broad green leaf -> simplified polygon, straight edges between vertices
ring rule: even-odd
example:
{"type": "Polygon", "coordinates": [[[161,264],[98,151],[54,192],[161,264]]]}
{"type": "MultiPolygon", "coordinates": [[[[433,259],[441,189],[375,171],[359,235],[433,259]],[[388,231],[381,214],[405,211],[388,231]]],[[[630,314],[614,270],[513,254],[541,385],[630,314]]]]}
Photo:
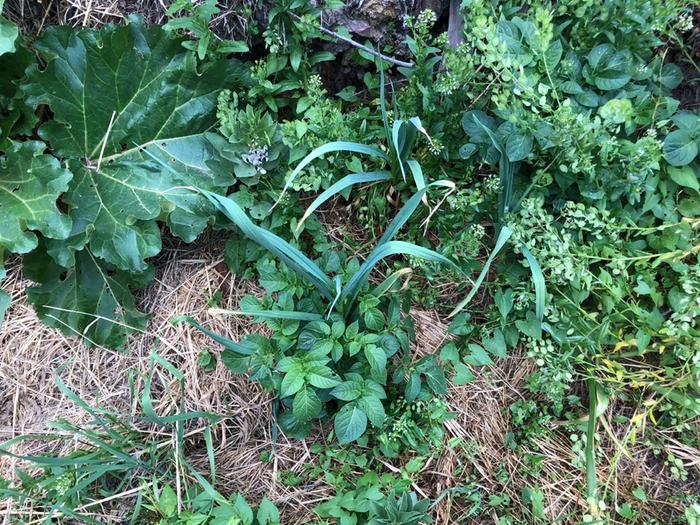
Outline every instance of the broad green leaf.
{"type": "Polygon", "coordinates": [[[18,40],[16,52],[10,54],[0,55],[0,103],[0,141],[12,136],[23,135],[29,136],[33,135],[33,129],[38,119],[32,108],[27,106],[19,88],[23,82],[26,70],[29,65],[35,62],[36,58],[24,45],[20,46],[18,40]]]}
{"type": "Polygon", "coordinates": [[[263,497],[257,510],[256,518],[259,525],[277,525],[281,523],[280,513],[276,507],[267,497],[263,497]]]}
{"type": "Polygon", "coordinates": [[[224,54],[245,53],[249,51],[249,49],[246,43],[241,41],[229,40],[223,40],[216,49],[216,52],[220,54],[224,54]]]}
{"type": "Polygon", "coordinates": [[[336,142],[330,142],[318,147],[311,152],[303,159],[299,163],[288,178],[284,186],[281,194],[274,206],[277,205],[299,173],[310,163],[328,153],[337,152],[343,152],[358,153],[376,157],[389,163],[389,157],[381,150],[373,146],[351,142],[341,141],[336,142]]]}
{"type": "Polygon", "coordinates": [[[378,308],[369,308],[363,315],[363,319],[367,328],[371,330],[378,331],[382,330],[385,326],[386,322],[384,315],[378,308]]]}
{"type": "Polygon", "coordinates": [[[11,300],[10,295],[6,292],[0,288],[0,329],[3,323],[5,314],[8,309],[10,305],[11,300]]]}
{"type": "Polygon", "coordinates": [[[298,391],[293,401],[293,415],[300,420],[309,420],[318,417],[321,411],[321,402],[315,392],[312,388],[305,387],[298,391]]]}
{"type": "Polygon", "coordinates": [[[19,34],[17,26],[13,23],[1,16],[4,0],[0,0],[0,55],[7,53],[13,53],[15,50],[15,42],[19,34]]]}
{"type": "Polygon", "coordinates": [[[441,360],[445,362],[449,362],[454,364],[460,362],[460,354],[455,343],[451,341],[444,346],[441,350],[439,355],[441,360]]]}
{"type": "Polygon", "coordinates": [[[594,83],[599,89],[607,91],[620,89],[630,81],[631,75],[625,71],[618,69],[607,69],[595,74],[594,79],[594,83]]]}
{"type": "Polygon", "coordinates": [[[671,89],[675,89],[682,82],[683,78],[683,74],[680,68],[675,64],[668,63],[663,65],[660,76],[659,80],[666,88],[671,89]]]}
{"type": "Polygon", "coordinates": [[[165,485],[162,490],[159,496],[158,501],[158,506],[160,511],[162,515],[166,517],[170,517],[174,516],[177,506],[177,496],[174,491],[170,485],[165,485]]]}
{"type": "Polygon", "coordinates": [[[305,383],[303,371],[299,368],[295,367],[290,370],[285,375],[282,381],[280,389],[280,398],[284,398],[295,394],[303,388],[305,383]]]}
{"type": "Polygon", "coordinates": [[[698,177],[693,169],[687,165],[682,167],[669,167],[667,171],[671,179],[679,185],[685,187],[690,188],[696,191],[700,191],[700,185],[698,181],[698,177]]]}
{"type": "Polygon", "coordinates": [[[54,263],[50,257],[40,248],[24,258],[24,268],[27,276],[40,285],[28,290],[29,301],[34,305],[40,318],[51,327],[58,328],[67,335],[78,335],[84,337],[87,343],[116,348],[123,347],[130,332],[144,330],[147,316],[139,312],[129,288],[135,285],[140,288],[145,282],[136,282],[136,275],[130,275],[98,260],[88,249],[76,254],[74,267],[67,270],[54,263]]]}
{"type": "Polygon", "coordinates": [[[482,342],[483,347],[489,352],[495,356],[505,358],[507,355],[507,349],[505,339],[501,330],[496,328],[492,337],[483,339],[482,342]]]}
{"type": "Polygon", "coordinates": [[[555,40],[548,48],[543,55],[544,63],[550,74],[554,72],[556,67],[559,63],[561,59],[563,51],[563,47],[560,40],[555,40]]]}
{"type": "Polygon", "coordinates": [[[332,396],[343,401],[351,401],[361,397],[363,390],[361,381],[345,381],[334,388],[331,392],[332,396]]]}
{"type": "Polygon", "coordinates": [[[447,382],[443,368],[436,364],[424,372],[428,385],[433,392],[441,395],[447,393],[447,382]]]}
{"type": "Polygon", "coordinates": [[[464,357],[464,361],[468,364],[476,366],[481,366],[493,364],[493,361],[483,347],[477,344],[469,344],[468,346],[470,353],[464,357]]]}
{"type": "Polygon", "coordinates": [[[333,388],[339,385],[341,382],[331,369],[325,366],[319,366],[308,373],[306,376],[307,381],[312,385],[318,388],[324,389],[333,388]]]}
{"type": "Polygon", "coordinates": [[[520,161],[528,156],[532,150],[533,144],[533,135],[524,133],[517,132],[512,134],[506,139],[505,152],[509,160],[512,162],[520,161]]]}
{"type": "Polygon", "coordinates": [[[688,164],[694,160],[698,153],[698,144],[692,131],[681,129],[669,133],[666,137],[663,144],[663,150],[666,160],[673,166],[683,166],[688,164]]]}
{"type": "Polygon", "coordinates": [[[17,142],[9,141],[5,156],[0,157],[0,216],[0,257],[5,250],[16,253],[26,253],[36,248],[38,243],[36,232],[40,232],[46,237],[56,239],[65,239],[71,233],[71,222],[69,217],[61,213],[57,206],[57,199],[67,189],[72,176],[71,172],[61,167],[59,163],[53,156],[44,154],[45,145],[37,141],[17,142]]]}
{"type": "Polygon", "coordinates": [[[338,441],[342,444],[346,444],[356,440],[363,435],[367,427],[368,417],[354,402],[345,405],[339,410],[334,419],[334,428],[338,441]]]}
{"type": "Polygon", "coordinates": [[[484,266],[477,279],[474,283],[470,291],[467,295],[452,311],[449,315],[448,318],[456,315],[467,306],[476,293],[486,276],[493,261],[500,251],[501,251],[512,234],[512,231],[509,227],[503,226],[497,239],[495,247],[489,256],[484,266]]]}
{"type": "Polygon", "coordinates": [[[459,386],[467,384],[473,381],[475,377],[473,373],[470,368],[466,365],[462,363],[455,363],[455,374],[452,379],[453,384],[459,386]]]}
{"type": "Polygon", "coordinates": [[[357,402],[359,407],[364,411],[372,425],[378,428],[382,428],[384,426],[385,418],[385,411],[382,403],[376,396],[364,396],[357,402]]]}
{"type": "Polygon", "coordinates": [[[383,375],[386,372],[387,358],[385,351],[380,347],[373,345],[367,345],[364,350],[364,354],[369,364],[372,371],[383,375]]]}
{"type": "Polygon", "coordinates": [[[391,180],[391,173],[384,171],[378,172],[371,172],[350,174],[344,177],[332,185],[322,193],[311,203],[298,223],[296,230],[300,230],[303,224],[310,215],[324,203],[334,196],[355,184],[362,184],[387,180],[391,180]]]}
{"type": "Polygon", "coordinates": [[[30,106],[49,105],[54,118],[40,127],[39,134],[59,157],[72,158],[71,169],[76,175],[63,199],[70,208],[74,233],[90,232],[89,247],[94,254],[123,270],[144,271],[147,267],[145,260],[161,251],[160,235],[156,219],[165,220],[173,232],[186,241],[192,241],[204,228],[215,211],[203,197],[182,187],[196,185],[201,188],[222,191],[234,182],[217,152],[217,142],[224,139],[207,133],[216,123],[217,94],[221,88],[235,86],[243,73],[238,62],[224,60],[212,63],[198,71],[195,55],[181,48],[181,40],[159,27],[146,28],[140,18],[131,17],[128,25],[78,30],[65,26],[49,28],[34,46],[47,64],[44,70],[32,65],[22,89],[30,106]]]}

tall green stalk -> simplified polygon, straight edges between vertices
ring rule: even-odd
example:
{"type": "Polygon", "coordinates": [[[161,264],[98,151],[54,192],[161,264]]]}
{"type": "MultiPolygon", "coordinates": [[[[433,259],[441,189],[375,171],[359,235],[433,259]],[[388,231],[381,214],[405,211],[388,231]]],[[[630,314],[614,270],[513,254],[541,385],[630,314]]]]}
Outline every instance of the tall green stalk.
{"type": "Polygon", "coordinates": [[[590,514],[596,519],[599,513],[597,497],[597,480],[595,460],[595,435],[597,419],[597,386],[595,378],[587,379],[589,395],[589,412],[585,454],[587,482],[587,500],[589,507],[590,514]]]}

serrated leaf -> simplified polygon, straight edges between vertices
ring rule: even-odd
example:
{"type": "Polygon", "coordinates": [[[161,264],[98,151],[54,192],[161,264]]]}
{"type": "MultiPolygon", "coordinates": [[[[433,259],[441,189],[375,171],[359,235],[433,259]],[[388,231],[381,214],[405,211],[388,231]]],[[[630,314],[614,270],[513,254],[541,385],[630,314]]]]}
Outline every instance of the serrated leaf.
{"type": "Polygon", "coordinates": [[[334,428],[337,439],[342,444],[346,444],[356,440],[366,431],[368,419],[367,416],[354,402],[343,406],[334,417],[334,428]]]}
{"type": "Polygon", "coordinates": [[[341,383],[329,367],[320,366],[307,374],[306,379],[312,385],[318,388],[324,389],[333,388],[339,385],[341,383]]]}
{"type": "Polygon", "coordinates": [[[416,399],[416,398],[420,392],[421,384],[420,375],[416,373],[412,373],[409,377],[405,389],[404,394],[407,401],[411,402],[416,399]]]}
{"type": "Polygon", "coordinates": [[[28,78],[22,89],[32,107],[47,103],[55,117],[40,127],[39,135],[49,142],[56,156],[76,159],[70,164],[75,176],[63,200],[71,207],[75,234],[92,227],[89,245],[93,253],[121,269],[133,271],[146,270],[146,259],[160,252],[160,235],[155,219],[164,219],[177,236],[189,242],[203,230],[214,211],[205,198],[181,187],[191,186],[223,192],[233,181],[217,151],[216,142],[224,139],[207,133],[217,122],[215,113],[218,92],[221,88],[234,86],[241,73],[241,66],[235,61],[217,61],[197,72],[196,57],[180,46],[181,40],[159,27],[146,28],[139,17],[131,17],[127,26],[107,26],[99,30],[52,26],[34,45],[47,64],[42,72],[35,65],[28,70],[28,78]]]}
{"type": "Polygon", "coordinates": [[[384,314],[377,308],[369,308],[363,315],[363,319],[368,329],[372,330],[379,331],[383,329],[385,325],[385,321],[384,314]]]}
{"type": "Polygon", "coordinates": [[[431,390],[436,394],[445,394],[447,391],[447,383],[444,371],[442,367],[435,365],[425,372],[426,380],[431,390]]]}
{"type": "Polygon", "coordinates": [[[362,383],[359,381],[345,381],[334,388],[331,392],[332,396],[343,401],[352,401],[358,398],[362,395],[362,383]]]}
{"type": "Polygon", "coordinates": [[[284,398],[295,394],[304,387],[305,381],[303,372],[297,367],[293,367],[290,371],[286,373],[282,381],[280,391],[280,398],[284,398]]]}
{"type": "Polygon", "coordinates": [[[364,349],[364,355],[368,362],[374,379],[381,379],[383,380],[386,373],[387,359],[386,353],[383,348],[373,345],[367,345],[364,349]]]}
{"type": "Polygon", "coordinates": [[[98,260],[88,249],[78,252],[75,257],[75,266],[67,270],[57,265],[41,248],[24,257],[24,268],[28,277],[40,285],[27,290],[29,301],[34,305],[40,318],[51,327],[58,328],[67,335],[82,335],[88,344],[96,344],[114,348],[123,347],[130,332],[144,330],[147,316],[138,310],[129,288],[135,283],[134,277],[98,260]]]}
{"type": "Polygon", "coordinates": [[[35,232],[40,232],[46,237],[56,239],[66,239],[71,231],[71,222],[69,217],[61,213],[57,206],[57,199],[67,188],[72,176],[71,172],[62,168],[57,160],[53,156],[44,154],[45,145],[37,141],[17,142],[9,141],[5,156],[0,157],[0,242],[0,255],[4,251],[19,253],[26,253],[37,247],[38,241],[35,232]]]}
{"type": "Polygon", "coordinates": [[[313,389],[306,387],[298,391],[294,398],[293,405],[293,413],[295,417],[302,421],[309,420],[318,417],[321,411],[321,402],[313,389]]]}
{"type": "Polygon", "coordinates": [[[383,404],[377,397],[371,396],[365,396],[357,402],[359,407],[364,411],[372,425],[378,428],[382,428],[384,426],[385,418],[385,410],[383,404]]]}

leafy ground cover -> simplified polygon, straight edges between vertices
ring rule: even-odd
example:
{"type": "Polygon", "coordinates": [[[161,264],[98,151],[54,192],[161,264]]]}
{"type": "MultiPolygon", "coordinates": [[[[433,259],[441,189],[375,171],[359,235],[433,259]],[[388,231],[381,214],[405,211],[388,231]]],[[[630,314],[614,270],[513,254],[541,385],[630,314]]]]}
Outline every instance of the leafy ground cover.
{"type": "Polygon", "coordinates": [[[99,27],[48,26],[32,34],[11,5],[0,25],[0,127],[0,262],[4,281],[0,302],[5,443],[0,447],[5,477],[0,486],[8,522],[252,523],[697,523],[700,518],[700,355],[699,338],[700,116],[691,94],[698,79],[697,9],[682,2],[564,2],[538,5],[478,0],[460,6],[465,31],[449,42],[434,11],[425,10],[401,19],[407,37],[399,48],[349,41],[347,29],[320,26],[321,12],[341,5],[281,2],[268,6],[265,24],[250,23],[240,35],[222,34],[217,24],[223,9],[215,2],[174,2],[162,15],[168,23],[147,25],[138,13],[99,27]],[[339,40],[350,46],[343,56],[360,72],[341,88],[321,76],[339,40]]]}

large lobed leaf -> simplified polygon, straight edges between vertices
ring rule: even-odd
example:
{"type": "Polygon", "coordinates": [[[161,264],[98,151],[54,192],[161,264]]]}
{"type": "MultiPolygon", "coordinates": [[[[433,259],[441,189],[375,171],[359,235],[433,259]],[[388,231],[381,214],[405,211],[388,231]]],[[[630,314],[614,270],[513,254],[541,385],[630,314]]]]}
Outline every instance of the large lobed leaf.
{"type": "Polygon", "coordinates": [[[4,4],[4,0],[0,0],[0,55],[7,53],[11,53],[15,51],[15,42],[18,37],[19,33],[17,26],[13,23],[1,16],[4,4]]]}
{"type": "Polygon", "coordinates": [[[38,240],[35,232],[41,232],[44,236],[55,239],[65,239],[71,231],[71,222],[68,216],[61,213],[56,204],[59,195],[67,190],[72,174],[61,166],[54,157],[44,154],[45,145],[37,141],[18,142],[8,141],[4,157],[0,157],[0,233],[0,266],[3,252],[26,253],[37,247],[38,240]]]}
{"type": "MultiPolygon", "coordinates": [[[[233,182],[231,166],[218,153],[223,138],[210,132],[216,125],[217,94],[223,87],[232,88],[244,80],[244,68],[239,61],[227,60],[212,63],[199,70],[194,55],[181,47],[182,40],[158,27],[145,27],[141,19],[133,16],[125,26],[108,26],[98,30],[51,27],[33,45],[47,66],[41,70],[36,64],[29,67],[20,89],[29,107],[49,106],[53,118],[37,130],[56,156],[64,159],[70,171],[63,170],[64,179],[50,173],[55,189],[45,200],[55,203],[59,196],[68,213],[39,228],[46,239],[26,261],[27,273],[41,285],[28,294],[43,319],[69,334],[81,334],[91,343],[114,347],[123,346],[128,332],[144,327],[145,317],[137,309],[129,288],[144,284],[150,268],[146,260],[162,250],[158,221],[164,221],[174,234],[187,241],[195,239],[216,212],[208,200],[188,188],[194,186],[224,193],[233,182]]],[[[10,221],[0,226],[0,233],[10,229],[15,251],[28,251],[37,244],[30,230],[37,228],[16,207],[10,210],[10,221]]]]}
{"type": "Polygon", "coordinates": [[[156,219],[164,219],[176,235],[190,242],[204,228],[215,210],[205,199],[181,188],[190,185],[223,192],[233,181],[217,151],[217,136],[207,133],[216,123],[215,111],[218,91],[224,86],[230,87],[242,78],[242,65],[232,60],[216,62],[198,72],[195,57],[181,47],[181,41],[158,27],[145,28],[141,19],[133,17],[127,26],[109,26],[99,30],[77,30],[67,27],[52,27],[34,45],[48,65],[43,71],[36,66],[29,68],[27,81],[22,88],[31,107],[46,104],[51,108],[54,118],[40,127],[39,135],[49,143],[57,156],[74,159],[70,165],[76,176],[63,199],[69,206],[74,225],[72,235],[87,234],[89,247],[95,255],[122,270],[140,272],[147,268],[146,259],[158,253],[162,247],[156,219]]]}
{"type": "Polygon", "coordinates": [[[124,347],[128,333],[145,329],[147,316],[138,311],[129,287],[141,287],[152,277],[147,274],[131,274],[117,270],[112,266],[98,260],[88,249],[76,253],[74,266],[67,271],[52,260],[44,250],[37,250],[25,257],[24,266],[27,277],[41,284],[28,290],[29,301],[35,304],[38,315],[48,325],[60,329],[68,335],[80,335],[90,344],[97,344],[112,348],[124,347]]]}

